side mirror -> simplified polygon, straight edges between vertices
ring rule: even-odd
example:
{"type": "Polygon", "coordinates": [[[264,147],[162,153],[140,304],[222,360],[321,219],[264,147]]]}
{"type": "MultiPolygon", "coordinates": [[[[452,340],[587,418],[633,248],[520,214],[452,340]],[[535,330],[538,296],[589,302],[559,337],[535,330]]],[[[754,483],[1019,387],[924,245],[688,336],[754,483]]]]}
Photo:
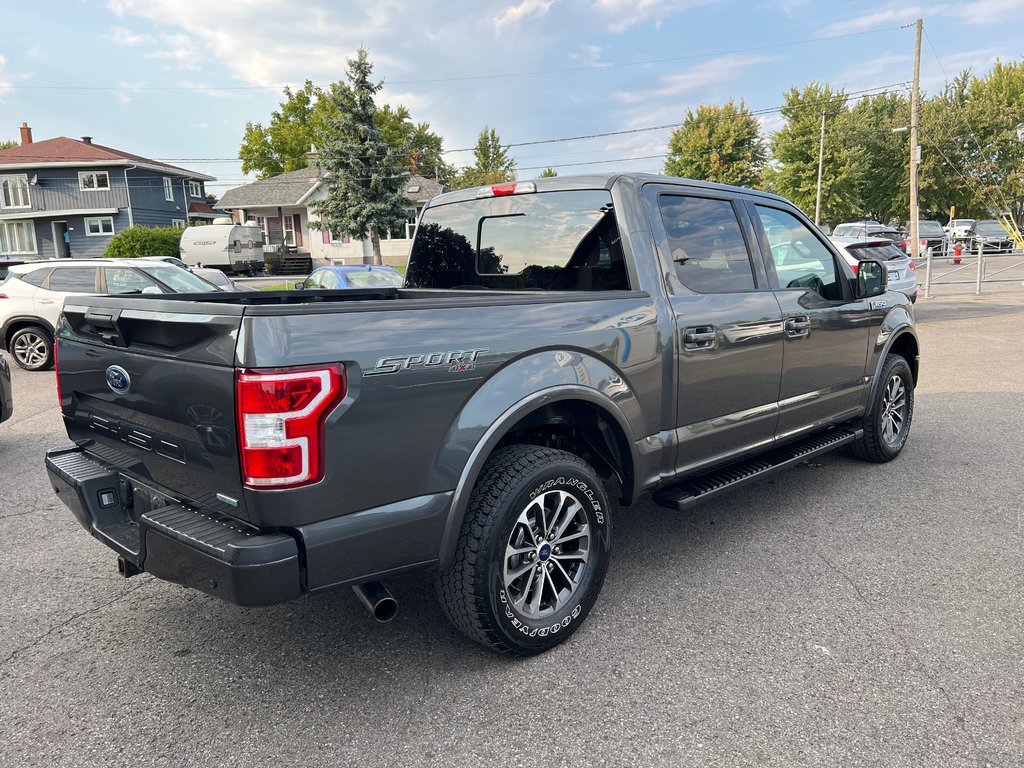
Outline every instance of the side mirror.
{"type": "Polygon", "coordinates": [[[305,286],[305,285],[304,281],[301,281],[294,284],[294,289],[297,290],[304,290],[305,286]]]}
{"type": "Polygon", "coordinates": [[[887,270],[881,262],[869,259],[859,262],[855,285],[856,299],[865,299],[883,294],[887,288],[887,270]]]}

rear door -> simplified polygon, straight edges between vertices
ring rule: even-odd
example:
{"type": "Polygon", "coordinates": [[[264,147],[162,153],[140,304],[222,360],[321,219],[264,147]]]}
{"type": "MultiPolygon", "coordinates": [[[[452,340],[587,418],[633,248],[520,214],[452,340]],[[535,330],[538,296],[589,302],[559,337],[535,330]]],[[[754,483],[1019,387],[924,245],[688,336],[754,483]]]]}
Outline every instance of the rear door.
{"type": "Polygon", "coordinates": [[[669,299],[675,318],[677,472],[685,474],[768,445],[773,441],[783,350],[781,310],[759,261],[751,258],[754,234],[741,206],[728,195],[668,186],[644,192],[656,213],[653,224],[661,249],[671,263],[667,277],[669,299]]]}
{"type": "Polygon", "coordinates": [[[786,208],[759,203],[749,205],[763,255],[766,271],[781,310],[784,327],[784,361],[779,399],[779,418],[775,438],[784,440],[816,427],[857,415],[860,411],[867,383],[865,372],[868,351],[871,319],[869,301],[854,299],[849,271],[813,225],[786,208]]]}
{"type": "Polygon", "coordinates": [[[97,278],[98,270],[95,265],[82,265],[80,266],[59,266],[54,269],[45,283],[34,293],[33,300],[36,314],[47,321],[51,326],[55,328],[66,296],[73,295],[94,294],[98,292],[97,278]]]}

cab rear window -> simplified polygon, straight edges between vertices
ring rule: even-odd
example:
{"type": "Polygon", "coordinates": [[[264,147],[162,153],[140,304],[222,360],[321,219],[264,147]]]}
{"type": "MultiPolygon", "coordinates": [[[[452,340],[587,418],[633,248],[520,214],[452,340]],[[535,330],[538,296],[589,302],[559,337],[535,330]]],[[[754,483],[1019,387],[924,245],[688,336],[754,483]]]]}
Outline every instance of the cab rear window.
{"type": "Polygon", "coordinates": [[[628,290],[630,286],[610,193],[605,190],[579,190],[513,195],[459,202],[426,209],[417,230],[405,282],[407,288],[581,291],[628,290]]]}

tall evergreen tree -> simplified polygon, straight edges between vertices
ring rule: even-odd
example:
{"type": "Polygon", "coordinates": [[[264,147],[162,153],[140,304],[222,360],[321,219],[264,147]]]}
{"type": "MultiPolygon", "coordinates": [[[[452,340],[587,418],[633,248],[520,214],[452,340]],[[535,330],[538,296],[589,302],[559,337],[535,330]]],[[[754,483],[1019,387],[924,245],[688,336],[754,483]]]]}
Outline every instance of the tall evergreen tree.
{"type": "Polygon", "coordinates": [[[669,155],[665,164],[665,172],[670,175],[735,185],[753,187],[759,185],[762,170],[766,162],[767,153],[759,132],[759,123],[741,101],[738,106],[732,99],[720,106],[701,105],[696,112],[688,111],[682,126],[672,132],[669,142],[669,155]]]}
{"type": "Polygon", "coordinates": [[[826,126],[822,182],[822,221],[835,223],[861,217],[863,213],[860,193],[862,176],[861,151],[851,136],[846,92],[812,81],[801,89],[793,87],[785,94],[782,112],[787,124],[774,134],[771,141],[773,163],[765,173],[765,180],[771,190],[791,200],[812,217],[815,211],[821,115],[825,111],[826,126]]]}
{"type": "Polygon", "coordinates": [[[324,176],[326,198],[315,202],[311,206],[320,219],[312,225],[342,235],[363,239],[369,237],[373,251],[373,264],[381,264],[380,234],[390,229],[399,230],[405,225],[409,205],[403,193],[405,171],[400,165],[407,148],[395,149],[384,140],[375,119],[377,112],[373,97],[382,87],[382,83],[371,81],[372,67],[366,49],[359,49],[355,58],[348,60],[347,83],[335,83],[329,96],[337,108],[337,115],[328,119],[325,130],[318,138],[319,160],[324,176]]]}

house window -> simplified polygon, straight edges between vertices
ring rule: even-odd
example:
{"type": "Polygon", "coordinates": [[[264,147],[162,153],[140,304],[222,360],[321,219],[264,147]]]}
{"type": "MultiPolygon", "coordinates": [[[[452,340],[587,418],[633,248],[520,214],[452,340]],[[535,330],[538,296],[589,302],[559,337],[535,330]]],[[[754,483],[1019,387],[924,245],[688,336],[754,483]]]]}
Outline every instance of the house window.
{"type": "Polygon", "coordinates": [[[194,181],[189,181],[188,185],[189,189],[189,193],[191,197],[201,198],[203,197],[202,186],[200,182],[194,181]]]}
{"type": "Polygon", "coordinates": [[[31,206],[28,179],[27,175],[6,175],[0,177],[0,190],[2,194],[0,198],[0,207],[7,208],[27,208],[31,206]]]}
{"type": "Polygon", "coordinates": [[[172,227],[182,229],[185,227],[185,222],[181,219],[172,219],[171,223],[172,227]]]}
{"type": "Polygon", "coordinates": [[[34,231],[34,225],[32,221],[20,222],[0,222],[0,254],[33,254],[37,253],[34,231]]]}
{"type": "Polygon", "coordinates": [[[100,236],[113,234],[113,222],[112,217],[94,217],[85,219],[86,236],[100,236]]]}
{"type": "Polygon", "coordinates": [[[173,202],[174,200],[173,187],[173,183],[171,179],[167,177],[163,177],[162,181],[163,181],[164,196],[166,201],[173,202]]]}
{"type": "Polygon", "coordinates": [[[78,172],[80,190],[85,191],[110,190],[110,186],[109,173],[106,171],[97,171],[93,172],[78,172]]]}

